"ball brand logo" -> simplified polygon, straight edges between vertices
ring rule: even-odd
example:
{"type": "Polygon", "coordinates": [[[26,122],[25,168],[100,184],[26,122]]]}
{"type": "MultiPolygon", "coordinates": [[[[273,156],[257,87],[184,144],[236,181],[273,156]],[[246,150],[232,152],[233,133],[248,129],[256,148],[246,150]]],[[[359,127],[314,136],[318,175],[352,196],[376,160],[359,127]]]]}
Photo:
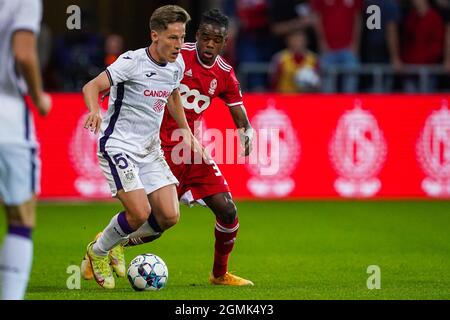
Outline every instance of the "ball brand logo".
{"type": "Polygon", "coordinates": [[[433,111],[431,115],[426,119],[425,125],[417,142],[416,149],[417,159],[423,170],[427,176],[422,182],[422,188],[424,192],[430,196],[439,197],[450,195],[450,112],[448,109],[446,100],[439,111],[433,111]]]}
{"type": "Polygon", "coordinates": [[[295,181],[290,177],[296,167],[300,157],[300,151],[301,147],[297,138],[297,134],[288,115],[284,111],[276,109],[273,101],[269,100],[267,108],[258,112],[251,121],[252,124],[258,134],[258,154],[256,164],[246,164],[248,170],[252,176],[248,181],[247,186],[250,191],[256,196],[261,197],[283,197],[292,192],[295,187],[295,181]],[[268,175],[263,174],[265,168],[274,167],[278,168],[276,174],[268,175]],[[274,131],[278,134],[275,136],[271,135],[274,131]]]}
{"type": "Polygon", "coordinates": [[[378,125],[376,118],[368,111],[360,109],[360,103],[356,101],[356,107],[352,110],[347,112],[339,119],[337,127],[330,142],[329,149],[330,159],[333,165],[340,176],[334,183],[335,190],[342,196],[347,197],[370,197],[376,194],[381,188],[381,182],[375,177],[382,168],[386,158],[387,148],[383,134],[378,125]]]}
{"type": "Polygon", "coordinates": [[[82,195],[88,197],[106,197],[110,196],[109,187],[101,171],[97,156],[97,146],[98,136],[89,131],[84,129],[84,122],[87,116],[87,113],[81,116],[73,133],[69,147],[69,156],[75,170],[78,175],[74,182],[74,188],[82,195]]]}
{"type": "Polygon", "coordinates": [[[209,107],[211,101],[209,97],[201,94],[198,90],[194,89],[191,90],[188,86],[184,84],[180,84],[180,87],[179,87],[182,103],[185,109],[191,110],[193,109],[197,114],[201,113],[209,107]]]}
{"type": "Polygon", "coordinates": [[[218,83],[216,79],[213,79],[210,84],[210,86],[208,92],[211,96],[213,96],[215,92],[215,91],[217,88],[218,83]]]}

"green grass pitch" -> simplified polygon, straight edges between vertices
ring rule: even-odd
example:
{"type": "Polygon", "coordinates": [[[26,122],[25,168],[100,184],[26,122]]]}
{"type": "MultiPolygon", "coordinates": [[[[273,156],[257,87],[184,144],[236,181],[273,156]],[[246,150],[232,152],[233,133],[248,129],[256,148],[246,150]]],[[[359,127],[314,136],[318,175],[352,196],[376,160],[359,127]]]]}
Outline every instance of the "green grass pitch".
{"type": "MultiPolygon", "coordinates": [[[[125,278],[117,279],[115,290],[104,290],[93,281],[81,280],[81,290],[69,290],[65,283],[71,275],[66,272],[69,265],[79,265],[87,244],[95,234],[103,228],[120,208],[119,203],[41,203],[38,208],[38,226],[34,233],[35,253],[32,273],[26,299],[219,299],[224,300],[259,299],[450,299],[450,201],[326,201],[278,202],[260,201],[256,202],[238,202],[240,228],[236,245],[230,259],[230,270],[255,282],[255,287],[235,288],[211,286],[207,281],[212,266],[214,216],[207,209],[199,207],[192,208],[182,207],[180,222],[155,242],[126,250],[127,262],[139,253],[155,253],[164,259],[169,269],[168,286],[159,292],[134,292],[125,278]],[[379,265],[381,272],[381,289],[368,290],[367,285],[369,265],[379,265]]],[[[0,218],[4,227],[4,214],[0,218]]],[[[1,237],[6,229],[2,226],[1,237]]]]}

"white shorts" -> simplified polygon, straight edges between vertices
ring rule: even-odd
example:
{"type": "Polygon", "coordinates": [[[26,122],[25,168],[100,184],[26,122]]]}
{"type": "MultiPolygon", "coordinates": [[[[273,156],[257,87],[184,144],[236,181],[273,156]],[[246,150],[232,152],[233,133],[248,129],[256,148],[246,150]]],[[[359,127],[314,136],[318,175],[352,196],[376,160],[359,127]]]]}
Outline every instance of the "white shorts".
{"type": "Polygon", "coordinates": [[[171,171],[162,153],[152,154],[142,157],[136,155],[132,155],[119,149],[114,148],[109,148],[103,153],[98,154],[100,166],[106,178],[111,190],[112,196],[115,197],[118,191],[122,189],[127,192],[139,189],[144,189],[147,195],[165,186],[173,184],[178,185],[178,181],[171,171]]]}
{"type": "Polygon", "coordinates": [[[32,198],[34,194],[38,194],[40,190],[40,170],[39,149],[21,146],[10,145],[4,144],[0,144],[0,197],[7,206],[14,206],[22,204],[32,198]]]}

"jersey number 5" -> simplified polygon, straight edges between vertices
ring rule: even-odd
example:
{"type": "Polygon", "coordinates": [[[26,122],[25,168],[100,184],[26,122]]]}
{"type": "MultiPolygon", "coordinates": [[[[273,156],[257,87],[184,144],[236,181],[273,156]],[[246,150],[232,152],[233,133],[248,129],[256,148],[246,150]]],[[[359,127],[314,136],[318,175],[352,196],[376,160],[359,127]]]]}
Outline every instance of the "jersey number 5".
{"type": "Polygon", "coordinates": [[[117,166],[121,169],[126,169],[128,167],[128,163],[126,157],[122,154],[117,154],[113,156],[113,158],[117,166]]]}

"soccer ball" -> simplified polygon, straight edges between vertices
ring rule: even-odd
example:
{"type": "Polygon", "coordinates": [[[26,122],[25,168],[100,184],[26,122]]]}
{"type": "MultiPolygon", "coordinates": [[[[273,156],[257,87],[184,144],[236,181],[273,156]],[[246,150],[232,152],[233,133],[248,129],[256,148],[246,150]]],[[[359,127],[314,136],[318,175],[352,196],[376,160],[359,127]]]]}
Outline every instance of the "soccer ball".
{"type": "Polygon", "coordinates": [[[127,271],[127,276],[130,283],[134,290],[139,291],[149,290],[152,291],[159,290],[165,287],[168,279],[168,269],[164,261],[156,255],[147,253],[148,254],[142,254],[137,256],[131,261],[127,271]]]}

